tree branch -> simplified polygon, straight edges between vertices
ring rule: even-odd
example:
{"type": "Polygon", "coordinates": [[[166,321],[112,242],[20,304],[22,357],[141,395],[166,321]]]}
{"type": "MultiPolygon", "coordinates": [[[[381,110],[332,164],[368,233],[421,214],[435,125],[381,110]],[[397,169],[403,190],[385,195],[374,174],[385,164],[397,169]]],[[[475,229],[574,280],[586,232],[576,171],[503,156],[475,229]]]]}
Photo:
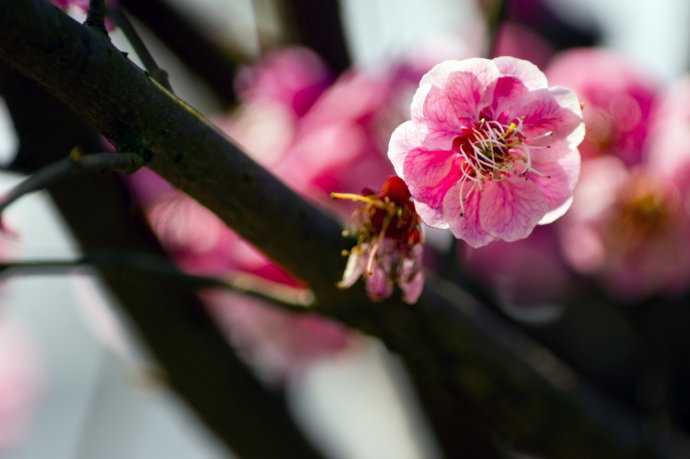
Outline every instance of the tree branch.
{"type": "MultiPolygon", "coordinates": [[[[275,388],[268,390],[261,385],[250,368],[235,355],[200,299],[187,288],[182,288],[167,276],[145,273],[135,276],[124,274],[119,270],[102,270],[97,268],[107,286],[114,295],[116,302],[126,313],[142,339],[166,373],[166,380],[181,399],[193,409],[204,424],[227,446],[239,455],[249,457],[272,457],[289,453],[293,457],[316,457],[314,451],[291,421],[284,396],[275,388]],[[275,442],[266,442],[267,431],[275,442]]],[[[144,253],[159,257],[166,256],[124,183],[114,174],[87,174],[58,183],[48,191],[83,252],[89,253],[104,250],[144,253]]],[[[84,151],[95,152],[103,149],[100,136],[76,117],[74,113],[34,83],[3,65],[0,84],[20,140],[20,150],[11,165],[14,171],[31,172],[59,159],[59,154],[78,144],[84,151]]]]}
{"type": "Polygon", "coordinates": [[[143,160],[139,155],[124,153],[96,153],[83,156],[75,149],[68,157],[49,165],[33,174],[18,184],[0,198],[0,216],[5,209],[22,197],[33,192],[48,188],[59,182],[84,173],[111,171],[133,172],[143,166],[143,160]]]}
{"type": "Polygon", "coordinates": [[[105,0],[89,0],[89,7],[85,24],[89,26],[94,28],[107,36],[107,32],[105,24],[106,8],[105,4],[105,0]]]}
{"type": "MultiPolygon", "coordinates": [[[[551,458],[582,457],[637,457],[648,454],[658,457],[667,438],[651,429],[642,418],[606,401],[562,367],[550,353],[511,329],[462,292],[445,283],[431,281],[417,306],[411,307],[394,300],[371,306],[361,290],[340,291],[334,287],[342,268],[340,229],[337,222],[315,209],[241,152],[195,111],[147,77],[104,39],[38,0],[17,0],[10,6],[0,3],[0,56],[43,85],[125,151],[151,150],[153,169],[216,213],[239,233],[293,273],[307,281],[316,294],[318,312],[382,338],[388,347],[402,355],[423,399],[440,410],[443,401],[449,402],[446,412],[457,417],[475,415],[482,441],[493,430],[510,448],[536,451],[551,458]]],[[[484,444],[484,452],[493,456],[492,446],[484,444]]],[[[457,449],[446,454],[463,454],[457,449]]]]}
{"type": "Polygon", "coordinates": [[[107,253],[91,254],[75,259],[50,259],[12,260],[0,262],[0,275],[4,276],[21,274],[28,275],[62,274],[87,267],[103,269],[122,269],[130,271],[132,275],[152,273],[157,275],[166,276],[193,291],[209,289],[219,289],[237,292],[263,301],[268,305],[287,312],[302,314],[311,312],[309,308],[313,302],[313,294],[305,289],[295,288],[272,282],[244,273],[228,273],[222,277],[198,275],[186,273],[164,259],[152,255],[125,253],[107,253]]]}
{"type": "Polygon", "coordinates": [[[168,73],[163,69],[159,67],[157,63],[126,14],[121,8],[116,7],[109,10],[109,14],[113,19],[124,34],[132,47],[144,66],[147,72],[159,83],[169,91],[174,93],[170,83],[168,73]]]}

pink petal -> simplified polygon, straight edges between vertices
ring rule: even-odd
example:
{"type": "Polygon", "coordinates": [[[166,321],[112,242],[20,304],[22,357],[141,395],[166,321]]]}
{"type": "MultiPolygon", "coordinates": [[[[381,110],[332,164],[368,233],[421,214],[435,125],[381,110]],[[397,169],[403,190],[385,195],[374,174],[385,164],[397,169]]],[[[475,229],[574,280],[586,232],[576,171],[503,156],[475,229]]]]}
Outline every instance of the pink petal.
{"type": "Polygon", "coordinates": [[[529,90],[542,89],[547,87],[547,79],[543,72],[541,72],[537,66],[526,60],[516,58],[508,56],[503,56],[492,59],[502,76],[513,76],[522,81],[529,90]]]}
{"type": "Polygon", "coordinates": [[[585,136],[585,125],[581,105],[576,93],[570,89],[556,86],[549,88],[549,91],[559,105],[564,108],[572,112],[581,119],[580,123],[567,137],[568,142],[571,146],[576,147],[582,142],[585,136]]]}
{"type": "Polygon", "coordinates": [[[338,288],[348,288],[355,284],[364,271],[365,265],[364,256],[357,250],[352,250],[348,258],[347,264],[341,281],[337,284],[338,288]]]}
{"type": "Polygon", "coordinates": [[[367,293],[370,299],[377,301],[385,299],[392,295],[394,286],[386,269],[381,266],[375,266],[371,275],[367,277],[366,288],[367,293]]]}
{"type": "Polygon", "coordinates": [[[482,229],[479,218],[480,201],[482,198],[480,189],[473,189],[471,184],[465,184],[462,198],[460,192],[461,185],[457,184],[449,190],[443,203],[443,209],[444,219],[449,223],[449,227],[455,237],[464,240],[466,243],[475,248],[483,246],[494,240],[494,237],[482,229]]]}
{"type": "Polygon", "coordinates": [[[527,237],[548,210],[548,203],[539,187],[533,182],[520,177],[513,177],[502,181],[485,183],[482,193],[479,214],[479,219],[482,228],[494,237],[510,242],[527,237]]]}
{"type": "Polygon", "coordinates": [[[522,119],[523,133],[528,137],[528,142],[535,141],[543,144],[544,140],[539,137],[548,136],[546,142],[549,143],[555,140],[568,137],[577,129],[582,122],[582,118],[572,111],[561,106],[554,95],[549,90],[541,89],[530,92],[506,109],[512,117],[518,117],[522,119]]]}
{"type": "Polygon", "coordinates": [[[427,225],[432,227],[441,229],[445,229],[449,228],[449,224],[445,221],[442,208],[433,208],[423,203],[414,200],[415,208],[422,221],[427,225]]]}
{"type": "Polygon", "coordinates": [[[389,142],[387,155],[392,164],[397,175],[404,178],[404,167],[405,159],[409,152],[423,145],[425,139],[429,131],[426,125],[415,121],[406,121],[398,126],[393,132],[389,142]]]}
{"type": "Polygon", "coordinates": [[[416,303],[420,296],[423,290],[424,284],[424,274],[421,270],[413,276],[411,280],[403,283],[402,282],[400,286],[403,292],[403,301],[408,304],[412,304],[416,303]]]}
{"type": "Polygon", "coordinates": [[[421,266],[422,262],[423,248],[420,244],[414,247],[410,257],[403,259],[399,275],[399,285],[403,293],[403,301],[409,304],[414,304],[421,294],[424,286],[424,274],[421,266]]]}
{"type": "Polygon", "coordinates": [[[441,150],[431,151],[420,149],[415,149],[408,154],[404,163],[404,175],[411,194],[415,200],[422,202],[433,208],[439,208],[449,188],[455,184],[460,176],[460,169],[455,159],[456,155],[451,151],[445,151],[441,150]]]}
{"type": "Polygon", "coordinates": [[[495,116],[497,117],[506,110],[509,110],[516,99],[520,99],[526,95],[528,90],[520,80],[514,77],[499,77],[494,83],[491,88],[492,96],[491,94],[492,100],[491,107],[495,116]]]}
{"type": "Polygon", "coordinates": [[[485,89],[475,75],[467,72],[458,72],[449,76],[446,85],[442,87],[433,86],[428,92],[424,102],[422,114],[425,122],[430,124],[432,129],[445,132],[455,131],[475,120],[478,116],[485,89]]]}
{"type": "Polygon", "coordinates": [[[537,185],[548,202],[549,210],[556,209],[566,202],[572,196],[579,176],[581,163],[578,149],[569,147],[567,143],[563,141],[551,145],[551,148],[535,148],[531,149],[532,161],[532,166],[537,172],[528,174],[529,180],[537,185]]]}
{"type": "Polygon", "coordinates": [[[500,73],[493,61],[481,58],[473,58],[459,61],[455,60],[444,61],[436,65],[423,76],[418,89],[413,98],[411,109],[412,119],[420,120],[424,118],[424,108],[427,97],[432,87],[442,88],[446,85],[450,75],[460,72],[472,74],[476,79],[482,92],[491,85],[495,79],[499,77],[500,73]]]}

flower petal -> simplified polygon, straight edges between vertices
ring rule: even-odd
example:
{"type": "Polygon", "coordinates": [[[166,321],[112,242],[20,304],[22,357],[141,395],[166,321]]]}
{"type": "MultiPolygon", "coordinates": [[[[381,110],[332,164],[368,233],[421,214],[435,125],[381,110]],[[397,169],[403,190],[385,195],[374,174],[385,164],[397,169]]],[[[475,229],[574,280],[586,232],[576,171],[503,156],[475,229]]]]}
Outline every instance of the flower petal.
{"type": "Polygon", "coordinates": [[[568,137],[576,131],[582,123],[582,117],[568,108],[562,107],[552,92],[546,89],[541,89],[527,93],[524,97],[517,100],[510,106],[506,105],[506,109],[513,117],[522,119],[522,131],[527,137],[528,143],[542,144],[568,137]]]}
{"type": "Polygon", "coordinates": [[[423,203],[416,201],[414,201],[416,211],[424,223],[429,226],[440,229],[447,229],[449,226],[447,222],[445,221],[442,208],[433,208],[423,203]]]}
{"type": "Polygon", "coordinates": [[[404,167],[405,159],[409,152],[423,145],[424,139],[426,138],[429,131],[425,124],[414,121],[405,121],[396,128],[391,135],[388,147],[387,155],[393,166],[395,171],[398,176],[404,178],[404,167]]]}
{"type": "Polygon", "coordinates": [[[456,184],[460,176],[460,169],[457,163],[455,154],[451,151],[437,150],[431,151],[420,149],[415,149],[409,153],[405,159],[403,171],[407,184],[414,199],[424,203],[433,208],[439,208],[449,188],[456,184]]]}
{"type": "Polygon", "coordinates": [[[355,284],[364,271],[365,266],[364,255],[356,247],[351,250],[341,281],[337,285],[338,288],[348,288],[355,284]]]}
{"type": "Polygon", "coordinates": [[[454,236],[465,241],[466,243],[475,248],[483,246],[494,240],[493,236],[482,229],[479,219],[479,212],[481,196],[481,191],[466,184],[464,189],[461,190],[462,185],[458,184],[449,190],[443,203],[443,218],[447,221],[454,236]]]}
{"type": "Polygon", "coordinates": [[[530,234],[536,225],[548,210],[548,203],[539,187],[533,182],[520,177],[512,177],[502,181],[485,183],[482,193],[479,214],[479,220],[482,228],[492,236],[510,242],[525,238],[530,234]]]}
{"type": "Polygon", "coordinates": [[[376,301],[382,300],[392,295],[394,286],[388,272],[383,265],[375,264],[373,271],[366,279],[366,290],[368,295],[371,300],[376,301]]]}
{"type": "Polygon", "coordinates": [[[548,83],[545,75],[537,66],[526,60],[516,58],[508,56],[503,56],[492,59],[502,76],[513,76],[521,80],[528,89],[533,90],[546,88],[548,83]]]}
{"type": "Polygon", "coordinates": [[[420,81],[420,85],[413,98],[411,106],[411,111],[412,119],[423,120],[425,111],[426,102],[432,88],[445,88],[451,75],[460,74],[465,74],[472,75],[474,79],[469,80],[466,76],[455,82],[456,87],[454,91],[460,90],[463,85],[457,86],[461,83],[467,84],[470,83],[482,93],[498,78],[500,74],[497,67],[491,60],[480,58],[474,58],[462,60],[451,60],[440,63],[435,66],[424,75],[420,81]]]}
{"type": "MultiPolygon", "coordinates": [[[[535,148],[531,149],[532,167],[536,172],[528,174],[528,179],[537,185],[546,199],[551,210],[561,207],[573,194],[579,175],[581,166],[580,155],[577,149],[569,146],[565,140],[551,145],[551,148],[535,148]]],[[[562,213],[558,216],[562,215],[568,208],[561,209],[562,213]]]]}

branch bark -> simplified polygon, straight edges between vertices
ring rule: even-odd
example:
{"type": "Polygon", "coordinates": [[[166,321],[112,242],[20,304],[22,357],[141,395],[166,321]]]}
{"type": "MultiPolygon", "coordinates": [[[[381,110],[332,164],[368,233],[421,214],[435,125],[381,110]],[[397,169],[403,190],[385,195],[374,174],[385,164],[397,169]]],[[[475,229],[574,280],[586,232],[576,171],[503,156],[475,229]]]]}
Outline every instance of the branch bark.
{"type": "MultiPolygon", "coordinates": [[[[136,330],[165,372],[170,386],[212,432],[230,449],[242,457],[273,457],[289,453],[294,457],[319,457],[291,422],[284,397],[280,392],[263,388],[250,369],[235,355],[214,323],[208,316],[204,305],[190,289],[181,287],[178,281],[167,276],[151,276],[145,272],[133,275],[117,269],[99,270],[105,283],[129,317],[136,330]],[[276,442],[266,442],[268,435],[276,438],[276,442]]],[[[165,253],[120,179],[112,173],[98,176],[87,175],[57,183],[49,192],[59,211],[83,252],[103,251],[131,251],[164,258],[165,253]]],[[[62,104],[31,81],[2,65],[2,92],[12,116],[20,141],[20,150],[11,165],[12,170],[30,173],[53,162],[76,145],[86,152],[100,151],[103,147],[100,137],[62,104]]]]}
{"type": "MultiPolygon", "coordinates": [[[[535,451],[551,458],[590,457],[663,457],[661,452],[669,437],[649,428],[644,419],[602,398],[541,347],[511,329],[467,295],[447,283],[431,281],[418,305],[411,307],[394,300],[373,307],[359,290],[341,292],[334,287],[343,266],[339,254],[343,244],[338,223],[307,203],[245,155],[193,109],[158,85],[101,37],[38,0],[20,0],[0,5],[0,57],[34,78],[125,151],[152,151],[151,167],[221,217],[229,226],[313,287],[320,313],[379,337],[405,360],[424,402],[446,418],[473,418],[476,436],[459,430],[468,444],[478,444],[484,458],[498,454],[491,444],[493,430],[507,448],[535,451]]],[[[450,457],[465,453],[451,437],[452,431],[438,434],[450,457]]],[[[446,420],[432,419],[433,425],[448,425],[446,420]]],[[[160,323],[143,322],[145,326],[160,327],[160,323]]]]}

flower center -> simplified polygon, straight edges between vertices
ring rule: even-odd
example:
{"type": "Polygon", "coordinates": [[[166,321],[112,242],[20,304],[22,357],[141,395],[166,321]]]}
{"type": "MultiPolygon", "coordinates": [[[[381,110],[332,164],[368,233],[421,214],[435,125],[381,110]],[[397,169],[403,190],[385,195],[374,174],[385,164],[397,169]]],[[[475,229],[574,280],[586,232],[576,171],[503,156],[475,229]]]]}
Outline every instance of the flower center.
{"type": "Polygon", "coordinates": [[[473,126],[464,128],[453,141],[452,149],[459,157],[461,164],[462,180],[469,180],[476,183],[480,183],[489,180],[500,180],[514,173],[522,174],[531,169],[529,150],[521,147],[526,137],[521,132],[521,124],[520,120],[506,124],[496,121],[482,118],[473,126]]]}
{"type": "Polygon", "coordinates": [[[640,177],[632,182],[629,187],[624,191],[615,209],[611,223],[609,227],[610,237],[628,250],[633,249],[653,239],[662,237],[673,225],[674,214],[672,197],[664,193],[652,184],[640,177]]]}

